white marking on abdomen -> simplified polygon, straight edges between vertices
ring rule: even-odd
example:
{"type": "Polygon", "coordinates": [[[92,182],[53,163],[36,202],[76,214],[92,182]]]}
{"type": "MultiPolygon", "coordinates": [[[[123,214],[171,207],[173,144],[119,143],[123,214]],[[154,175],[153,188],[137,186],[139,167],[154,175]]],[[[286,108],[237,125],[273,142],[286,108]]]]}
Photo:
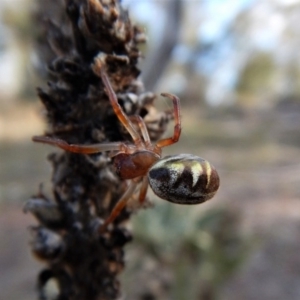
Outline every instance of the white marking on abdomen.
{"type": "Polygon", "coordinates": [[[208,188],[208,187],[210,183],[211,178],[212,170],[210,163],[207,161],[205,161],[206,170],[207,180],[206,188],[208,188]]]}
{"type": "Polygon", "coordinates": [[[203,168],[200,163],[196,162],[198,163],[196,163],[191,166],[191,170],[193,181],[192,187],[194,187],[196,184],[199,178],[202,174],[203,172],[203,168]]]}

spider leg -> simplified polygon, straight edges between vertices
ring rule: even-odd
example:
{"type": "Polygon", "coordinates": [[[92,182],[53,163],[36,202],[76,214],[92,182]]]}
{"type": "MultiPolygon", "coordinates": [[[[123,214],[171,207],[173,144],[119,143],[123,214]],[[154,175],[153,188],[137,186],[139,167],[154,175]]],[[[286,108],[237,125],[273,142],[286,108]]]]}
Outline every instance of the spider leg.
{"type": "Polygon", "coordinates": [[[123,148],[127,146],[121,142],[103,143],[89,145],[85,145],[69,144],[66,142],[60,139],[46,136],[35,136],[31,139],[36,142],[44,143],[48,144],[64,149],[64,150],[76,153],[89,154],[97,153],[107,151],[114,151],[123,150],[123,148]]]}
{"type": "Polygon", "coordinates": [[[160,148],[168,146],[173,144],[177,142],[179,139],[181,131],[181,127],[180,110],[180,101],[178,97],[174,95],[166,93],[162,93],[161,95],[170,99],[173,101],[174,113],[175,124],[174,128],[174,132],[172,137],[160,140],[156,143],[156,146],[160,148]]]}
{"type": "Polygon", "coordinates": [[[94,72],[99,76],[100,76],[106,89],[106,91],[113,109],[115,113],[119,120],[127,130],[131,136],[133,140],[136,145],[140,145],[141,143],[141,139],[139,134],[138,134],[129,118],[124,112],[120,105],[119,105],[117,97],[112,87],[109,79],[103,67],[103,63],[102,63],[100,58],[96,58],[93,67],[94,72]]]}
{"type": "Polygon", "coordinates": [[[113,222],[120,213],[123,210],[130,198],[133,194],[135,190],[138,183],[139,182],[133,181],[131,181],[127,190],[116,204],[109,216],[105,221],[99,228],[99,232],[102,233],[106,229],[109,224],[113,222]]]}
{"type": "Polygon", "coordinates": [[[147,145],[151,144],[151,141],[148,132],[147,128],[143,119],[138,115],[134,115],[129,117],[131,121],[133,121],[137,123],[139,127],[143,137],[144,141],[147,145]]]}
{"type": "Polygon", "coordinates": [[[142,182],[139,195],[139,203],[142,204],[144,203],[146,197],[148,186],[148,177],[146,176],[144,176],[142,182]]]}

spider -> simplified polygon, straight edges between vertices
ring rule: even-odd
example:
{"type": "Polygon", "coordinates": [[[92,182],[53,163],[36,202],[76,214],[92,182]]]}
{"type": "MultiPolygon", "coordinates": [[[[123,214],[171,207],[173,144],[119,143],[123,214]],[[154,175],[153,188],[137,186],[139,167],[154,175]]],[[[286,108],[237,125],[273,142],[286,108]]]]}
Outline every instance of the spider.
{"type": "Polygon", "coordinates": [[[114,142],[94,144],[90,145],[70,144],[60,139],[47,136],[34,136],[32,141],[53,145],[71,152],[86,154],[90,154],[108,151],[112,152],[113,162],[117,173],[121,179],[127,180],[131,180],[125,192],[116,204],[108,217],[100,227],[101,232],[111,223],[112,223],[126,205],[128,201],[133,195],[138,185],[140,184],[140,188],[138,200],[141,205],[144,202],[149,184],[155,194],[162,199],[179,204],[197,204],[202,203],[212,198],[219,188],[219,177],[217,171],[209,162],[202,158],[191,154],[182,154],[171,156],[161,157],[162,148],[174,144],[179,140],[181,131],[180,106],[180,99],[174,95],[167,93],[162,93],[161,95],[170,99],[173,103],[175,124],[174,129],[173,136],[168,138],[162,139],[152,144],[144,121],[139,115],[127,116],[119,104],[115,93],[109,80],[108,76],[104,70],[102,61],[98,58],[93,65],[93,70],[97,76],[101,78],[110,102],[116,116],[126,129],[132,138],[133,142],[132,144],[121,142],[114,142]],[[138,125],[139,133],[134,125],[138,125]]]}

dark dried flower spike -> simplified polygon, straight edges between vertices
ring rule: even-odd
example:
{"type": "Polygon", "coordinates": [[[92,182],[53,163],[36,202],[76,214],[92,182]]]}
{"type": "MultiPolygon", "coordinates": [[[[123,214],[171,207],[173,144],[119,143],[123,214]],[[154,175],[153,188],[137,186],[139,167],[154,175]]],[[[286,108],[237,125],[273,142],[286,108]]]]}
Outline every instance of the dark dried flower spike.
{"type": "MultiPolygon", "coordinates": [[[[47,134],[75,144],[89,144],[130,140],[130,136],[117,121],[104,91],[102,82],[92,71],[91,66],[96,56],[103,53],[107,72],[123,109],[127,115],[139,115],[143,117],[148,128],[151,139],[156,140],[162,135],[171,117],[171,113],[158,113],[153,106],[154,95],[150,93],[143,93],[143,85],[137,78],[139,74],[137,66],[140,55],[138,43],[144,40],[140,29],[131,24],[127,12],[123,10],[118,1],[100,0],[49,0],[38,2],[39,8],[36,20],[44,20],[44,30],[39,37],[39,44],[41,64],[48,64],[48,88],[38,88],[38,94],[45,107],[48,124],[47,134]]],[[[110,213],[112,208],[124,192],[126,185],[114,172],[109,155],[105,152],[90,156],[81,155],[64,152],[57,152],[48,156],[53,168],[52,182],[53,186],[53,200],[40,194],[31,198],[24,208],[36,217],[38,225],[32,228],[32,250],[38,258],[43,260],[46,266],[41,272],[38,278],[39,299],[106,300],[117,299],[120,295],[120,286],[117,276],[124,267],[124,245],[131,240],[130,232],[118,225],[129,219],[130,213],[124,209],[115,221],[112,229],[99,236],[95,230],[110,213]]]]}

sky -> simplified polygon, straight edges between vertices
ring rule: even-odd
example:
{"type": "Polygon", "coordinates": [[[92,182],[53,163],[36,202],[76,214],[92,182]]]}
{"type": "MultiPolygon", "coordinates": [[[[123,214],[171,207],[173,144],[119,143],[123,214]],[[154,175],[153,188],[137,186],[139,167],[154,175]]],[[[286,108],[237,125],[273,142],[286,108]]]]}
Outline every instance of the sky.
{"type": "MultiPolygon", "coordinates": [[[[196,30],[194,40],[198,43],[216,43],[225,33],[228,27],[240,12],[253,4],[257,0],[206,0],[202,1],[192,0],[186,0],[184,3],[192,6],[193,18],[201,18],[205,17],[201,22],[201,26],[196,30]]],[[[233,87],[236,81],[236,75],[234,71],[234,63],[230,59],[226,64],[222,63],[223,57],[227,55],[230,47],[228,43],[224,42],[214,53],[210,53],[210,56],[199,56],[194,63],[199,72],[204,73],[209,77],[213,74],[213,80],[209,80],[209,84],[207,90],[207,98],[210,103],[216,105],[220,103],[224,97],[224,90],[230,91],[233,87]]],[[[123,3],[128,8],[130,13],[139,24],[148,24],[150,40],[152,41],[163,26],[164,15],[164,11],[159,2],[155,0],[124,0],[123,3]]],[[[174,59],[183,64],[187,62],[192,54],[193,50],[190,45],[181,42],[176,48],[174,52],[174,59]]],[[[176,82],[176,87],[173,87],[174,92],[179,92],[175,89],[184,86],[184,78],[178,74],[173,74],[170,80],[176,82]]]]}
{"type": "MultiPolygon", "coordinates": [[[[234,97],[232,93],[238,81],[240,73],[251,56],[256,51],[268,51],[273,54],[275,58],[286,60],[297,47],[289,45],[282,45],[282,41],[287,25],[291,21],[286,19],[286,15],[282,12],[295,4],[299,4],[300,0],[183,0],[185,6],[192,6],[192,15],[193,21],[198,28],[195,34],[195,39],[194,44],[206,44],[210,46],[210,51],[201,54],[193,61],[195,71],[207,76],[208,84],[206,93],[207,101],[213,105],[217,105],[234,97]],[[252,15],[248,16],[251,24],[245,31],[245,37],[228,36],[227,34],[236,17],[244,11],[250,10],[252,15]],[[199,21],[201,17],[201,27],[199,21]]],[[[161,5],[163,0],[123,0],[123,2],[129,9],[132,16],[136,19],[137,23],[148,24],[149,29],[148,34],[151,42],[160,31],[164,17],[164,11],[161,5]]],[[[187,62],[194,51],[188,43],[181,42],[176,48],[174,52],[174,59],[183,64],[187,62]]],[[[179,87],[178,81],[181,74],[173,74],[179,87]]]]}
{"type": "Polygon", "coordinates": [[[242,10],[246,9],[257,0],[209,0],[205,1],[201,4],[201,9],[204,9],[207,16],[207,18],[203,25],[199,29],[199,37],[206,42],[210,42],[220,38],[223,34],[224,28],[225,30],[242,10]]]}
{"type": "MultiPolygon", "coordinates": [[[[195,71],[205,75],[208,79],[207,98],[209,103],[217,105],[223,101],[225,95],[229,97],[237,82],[238,76],[253,48],[259,48],[265,51],[276,51],[276,55],[283,60],[293,57],[290,52],[297,48],[296,41],[293,48],[280,44],[287,21],[281,11],[275,8],[279,4],[281,9],[288,8],[295,4],[299,4],[300,0],[183,0],[185,10],[193,13],[191,22],[195,22],[196,30],[191,32],[193,41],[188,43],[183,38],[175,50],[173,58],[180,64],[185,64],[193,53],[193,46],[202,44],[213,45],[208,52],[200,55],[194,60],[195,71]],[[236,41],[226,36],[227,31],[236,17],[243,11],[253,7],[251,14],[251,27],[248,31],[243,45],[241,45],[237,53],[236,41]],[[188,7],[193,8],[188,11],[188,7]]],[[[123,5],[129,9],[130,14],[137,23],[146,25],[150,45],[159,40],[159,35],[165,19],[165,12],[163,8],[163,1],[174,1],[172,0],[122,0],[123,5]]],[[[7,40],[7,51],[0,53],[0,91],[3,86],[11,86],[8,90],[12,91],[17,88],[12,85],[19,81],[13,80],[18,72],[19,56],[15,40],[1,38],[1,42],[7,40]]],[[[0,31],[6,32],[1,21],[1,12],[6,4],[18,8],[20,3],[26,7],[29,0],[0,0],[0,31]]],[[[174,74],[174,78],[180,78],[181,74],[174,74]]],[[[177,83],[177,87],[184,86],[177,83]]]]}

